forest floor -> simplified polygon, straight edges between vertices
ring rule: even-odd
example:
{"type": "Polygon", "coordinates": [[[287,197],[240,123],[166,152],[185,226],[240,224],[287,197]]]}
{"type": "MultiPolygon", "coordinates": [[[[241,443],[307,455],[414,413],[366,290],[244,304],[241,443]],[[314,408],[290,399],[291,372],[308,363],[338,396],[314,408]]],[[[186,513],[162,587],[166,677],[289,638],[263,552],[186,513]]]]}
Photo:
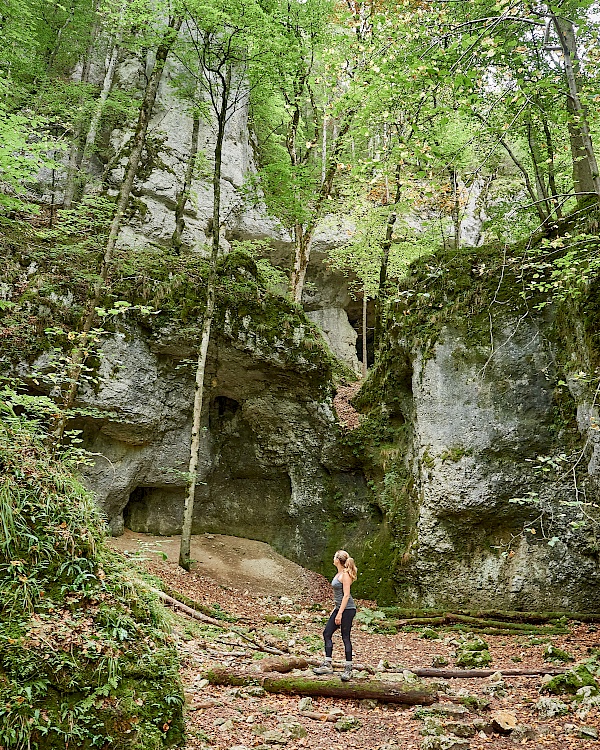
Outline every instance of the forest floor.
{"type": "MultiPolygon", "coordinates": [[[[265,750],[272,748],[323,750],[500,750],[521,745],[549,750],[598,747],[599,707],[583,711],[566,696],[549,698],[564,703],[564,715],[549,717],[539,710],[541,676],[521,677],[488,678],[426,679],[439,685],[439,713],[435,719],[425,719],[423,709],[382,703],[332,698],[311,698],[313,716],[335,714],[356,719],[350,731],[342,731],[337,723],[309,717],[299,697],[269,694],[258,687],[219,687],[207,684],[202,672],[217,666],[258,673],[263,653],[254,650],[234,630],[241,629],[258,642],[308,658],[321,657],[323,624],[330,611],[331,589],[327,580],[288,561],[260,542],[209,534],[194,538],[191,555],[199,561],[189,574],[176,565],[177,539],[129,533],[110,544],[162,580],[169,590],[211,607],[217,616],[230,615],[238,620],[222,629],[176,614],[174,632],[182,660],[181,674],[187,698],[187,750],[265,750]],[[506,736],[493,731],[492,719],[497,711],[509,712],[520,726],[506,736]],[[487,708],[468,709],[457,701],[466,696],[476,696],[480,705],[489,701],[487,708]],[[442,738],[426,733],[441,730],[442,738]]],[[[398,670],[432,666],[435,658],[444,657],[453,667],[457,643],[464,635],[442,628],[437,638],[423,638],[423,631],[376,634],[357,621],[353,631],[354,661],[376,668],[382,660],[398,670]]],[[[570,653],[578,663],[586,659],[594,648],[600,648],[600,633],[594,625],[570,622],[570,634],[540,636],[484,636],[490,648],[493,669],[545,669],[555,666],[543,661],[543,648],[549,643],[570,653]]],[[[343,659],[341,639],[335,634],[334,658],[343,659]]],[[[357,601],[359,609],[374,608],[374,602],[357,601]]],[[[381,679],[394,678],[388,670],[381,679]]],[[[368,679],[365,673],[356,680],[368,679]]]]}

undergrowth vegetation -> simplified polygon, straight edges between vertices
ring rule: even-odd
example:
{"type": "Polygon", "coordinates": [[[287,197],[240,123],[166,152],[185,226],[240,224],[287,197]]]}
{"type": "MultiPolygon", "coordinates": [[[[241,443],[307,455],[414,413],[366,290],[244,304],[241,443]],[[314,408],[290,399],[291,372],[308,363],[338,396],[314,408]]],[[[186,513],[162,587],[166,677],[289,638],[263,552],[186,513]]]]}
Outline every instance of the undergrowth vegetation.
{"type": "Polygon", "coordinates": [[[183,736],[182,696],[177,659],[161,606],[143,581],[103,544],[104,524],[90,496],[74,476],[77,454],[67,454],[60,460],[45,446],[38,424],[24,415],[0,392],[0,605],[0,747],[37,750],[69,747],[150,750],[181,745],[183,736]]]}

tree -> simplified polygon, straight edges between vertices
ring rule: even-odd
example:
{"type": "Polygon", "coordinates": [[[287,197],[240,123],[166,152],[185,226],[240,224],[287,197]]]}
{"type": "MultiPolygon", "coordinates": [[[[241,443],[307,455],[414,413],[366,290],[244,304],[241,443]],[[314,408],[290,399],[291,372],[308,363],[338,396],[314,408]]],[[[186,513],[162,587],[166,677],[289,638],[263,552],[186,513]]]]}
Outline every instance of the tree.
{"type": "Polygon", "coordinates": [[[0,103],[0,211],[34,211],[37,207],[27,200],[27,186],[34,182],[40,170],[44,167],[52,167],[56,164],[49,154],[57,145],[53,139],[34,140],[34,135],[45,127],[46,121],[42,118],[31,119],[24,114],[7,112],[0,103]]]}
{"type": "Polygon", "coordinates": [[[156,51],[156,59],[140,104],[136,128],[131,140],[131,149],[124,176],[118,194],[105,248],[98,273],[81,327],[82,336],[77,348],[72,352],[68,386],[63,399],[63,408],[54,431],[55,442],[61,442],[67,422],[69,410],[74,403],[85,358],[85,348],[88,336],[96,316],[96,309],[100,303],[109,274],[119,232],[140,162],[159,84],[170,52],[174,44],[183,21],[183,16],[175,15],[169,18],[156,51]]]}
{"type": "Polygon", "coordinates": [[[340,166],[348,147],[349,135],[358,107],[357,101],[360,94],[360,77],[366,66],[366,47],[370,48],[372,27],[366,20],[369,14],[360,10],[371,3],[351,3],[351,13],[340,13],[338,26],[332,24],[332,4],[324,0],[307,0],[306,3],[279,3],[275,22],[285,43],[277,59],[277,72],[267,102],[254,100],[252,109],[254,129],[257,136],[260,166],[260,187],[268,208],[291,233],[293,245],[289,293],[294,302],[300,302],[310,258],[313,239],[319,222],[330,208],[334,186],[342,171],[340,166]],[[357,38],[348,45],[347,28],[357,29],[357,38]]]}
{"type": "MultiPolygon", "coordinates": [[[[203,319],[196,371],[188,477],[179,558],[179,565],[187,570],[191,567],[190,546],[201,437],[201,427],[204,396],[204,375],[214,313],[217,266],[220,250],[221,210],[221,175],[224,139],[226,127],[233,114],[247,101],[249,90],[261,77],[266,56],[264,43],[268,38],[269,19],[258,2],[243,0],[223,0],[207,3],[200,1],[188,3],[186,20],[187,40],[186,48],[179,51],[179,60],[195,82],[191,90],[205,95],[215,120],[216,135],[213,155],[214,161],[212,177],[213,203],[211,230],[212,237],[206,291],[207,299],[203,319]]],[[[192,152],[195,147],[192,135],[192,152]]]]}

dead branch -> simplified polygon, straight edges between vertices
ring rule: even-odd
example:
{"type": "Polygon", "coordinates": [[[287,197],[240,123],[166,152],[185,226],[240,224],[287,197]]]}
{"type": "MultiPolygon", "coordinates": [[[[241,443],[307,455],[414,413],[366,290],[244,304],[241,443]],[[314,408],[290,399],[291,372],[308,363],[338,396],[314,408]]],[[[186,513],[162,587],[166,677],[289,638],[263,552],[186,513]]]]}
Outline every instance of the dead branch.
{"type": "Polygon", "coordinates": [[[465,678],[483,678],[499,673],[503,676],[539,676],[547,674],[552,675],[556,675],[566,673],[567,669],[557,668],[525,669],[453,669],[431,668],[404,668],[400,666],[387,668],[386,672],[399,672],[407,670],[419,677],[428,677],[444,679],[465,678]]]}
{"type": "Polygon", "coordinates": [[[272,647],[267,646],[251,638],[244,633],[223,622],[199,612],[158,590],[152,589],[153,592],[163,601],[170,606],[183,612],[187,615],[192,618],[232,632],[249,643],[255,646],[256,650],[278,655],[285,655],[282,650],[272,647]]]}
{"type": "Polygon", "coordinates": [[[322,713],[311,711],[301,711],[300,716],[324,722],[335,722],[342,717],[335,715],[322,713]]]}

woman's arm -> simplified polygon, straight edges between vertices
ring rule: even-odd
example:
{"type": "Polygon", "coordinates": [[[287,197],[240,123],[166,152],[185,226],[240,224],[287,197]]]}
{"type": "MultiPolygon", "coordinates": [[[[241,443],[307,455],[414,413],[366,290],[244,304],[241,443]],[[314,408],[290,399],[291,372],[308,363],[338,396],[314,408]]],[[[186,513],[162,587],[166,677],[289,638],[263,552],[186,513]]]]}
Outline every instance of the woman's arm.
{"type": "Polygon", "coordinates": [[[337,616],[336,614],[335,622],[337,625],[341,624],[342,615],[345,608],[350,597],[351,580],[349,574],[344,571],[341,576],[341,580],[343,587],[343,596],[341,604],[337,616]]]}

